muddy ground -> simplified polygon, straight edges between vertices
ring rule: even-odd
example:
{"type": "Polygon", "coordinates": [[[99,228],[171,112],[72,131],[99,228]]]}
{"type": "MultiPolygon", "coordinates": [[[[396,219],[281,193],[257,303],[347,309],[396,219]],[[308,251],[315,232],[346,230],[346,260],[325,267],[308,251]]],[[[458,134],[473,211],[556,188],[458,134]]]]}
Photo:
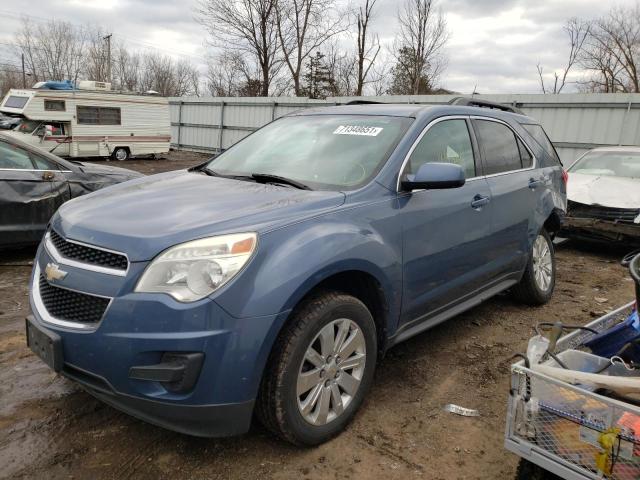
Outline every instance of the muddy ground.
{"type": "MultiPolygon", "coordinates": [[[[27,282],[35,249],[0,252],[0,478],[93,479],[97,478],[186,479],[346,479],[350,478],[501,479],[513,478],[518,458],[503,449],[504,421],[509,381],[508,367],[512,353],[524,351],[535,322],[560,320],[572,323],[583,323],[633,299],[633,283],[618,262],[625,250],[589,248],[568,242],[558,247],[558,283],[552,303],[540,308],[522,307],[504,294],[391,350],[379,366],[371,395],[345,433],[325,445],[310,449],[296,449],[274,438],[257,425],[244,437],[217,440],[192,438],[143,423],[97,401],[69,381],[54,374],[25,347],[24,318],[28,313],[27,282]],[[441,409],[448,402],[480,410],[480,418],[457,417],[441,409]]],[[[172,153],[164,160],[129,161],[121,165],[147,173],[181,168],[203,161],[201,155],[172,153]]]]}

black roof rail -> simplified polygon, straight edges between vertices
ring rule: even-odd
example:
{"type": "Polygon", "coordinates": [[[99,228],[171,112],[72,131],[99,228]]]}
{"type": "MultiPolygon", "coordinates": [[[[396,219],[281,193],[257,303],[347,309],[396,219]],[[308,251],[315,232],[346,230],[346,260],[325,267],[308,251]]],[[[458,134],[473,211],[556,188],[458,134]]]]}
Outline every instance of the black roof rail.
{"type": "Polygon", "coordinates": [[[456,97],[449,101],[449,104],[453,105],[477,107],[494,109],[503,111],[513,113],[524,115],[522,111],[514,106],[502,104],[485,100],[473,98],[463,97],[456,97]]]}
{"type": "Polygon", "coordinates": [[[383,104],[384,102],[375,101],[371,100],[352,100],[348,102],[343,105],[359,105],[378,104],[383,104]]]}

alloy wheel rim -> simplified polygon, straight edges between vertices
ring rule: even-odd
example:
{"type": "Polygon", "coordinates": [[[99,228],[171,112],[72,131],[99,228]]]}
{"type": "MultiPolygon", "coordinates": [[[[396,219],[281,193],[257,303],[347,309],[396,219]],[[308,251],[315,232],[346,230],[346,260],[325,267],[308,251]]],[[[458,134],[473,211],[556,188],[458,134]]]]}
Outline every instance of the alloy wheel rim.
{"type": "Polygon", "coordinates": [[[364,335],[356,323],[349,319],[336,319],[324,326],[308,346],[299,369],[296,388],[297,403],[300,414],[309,423],[316,426],[326,425],[341,416],[353,400],[360,386],[364,374],[366,359],[366,345],[364,335]]]}
{"type": "Polygon", "coordinates": [[[546,239],[543,235],[539,235],[534,242],[533,251],[533,267],[534,277],[537,285],[543,292],[547,292],[551,286],[553,273],[552,258],[551,250],[546,239]]]}

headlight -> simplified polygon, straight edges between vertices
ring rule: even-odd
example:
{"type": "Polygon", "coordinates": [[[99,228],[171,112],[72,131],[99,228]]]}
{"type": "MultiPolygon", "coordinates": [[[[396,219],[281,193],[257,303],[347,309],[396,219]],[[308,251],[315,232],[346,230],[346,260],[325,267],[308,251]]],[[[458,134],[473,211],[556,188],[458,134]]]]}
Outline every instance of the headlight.
{"type": "Polygon", "coordinates": [[[257,243],[257,237],[255,233],[243,233],[206,238],[185,243],[172,247],[156,257],[146,269],[135,288],[135,292],[161,292],[169,294],[177,300],[183,302],[192,302],[206,297],[226,283],[238,273],[247,262],[253,253],[257,243]]]}

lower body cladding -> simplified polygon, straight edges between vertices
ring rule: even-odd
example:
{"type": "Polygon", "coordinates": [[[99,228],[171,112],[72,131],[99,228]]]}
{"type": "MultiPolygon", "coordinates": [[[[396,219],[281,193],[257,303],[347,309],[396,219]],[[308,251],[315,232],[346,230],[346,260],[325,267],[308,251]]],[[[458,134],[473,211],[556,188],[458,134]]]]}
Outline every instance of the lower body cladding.
{"type": "Polygon", "coordinates": [[[98,399],[144,421],[186,434],[209,437],[241,434],[249,430],[254,404],[262,374],[278,325],[284,321],[287,313],[253,318],[233,318],[209,298],[186,305],[161,294],[129,294],[113,298],[100,321],[89,329],[79,330],[54,324],[42,302],[33,300],[41,292],[36,286],[31,293],[32,316],[27,317],[27,338],[30,348],[55,370],[79,384],[98,399]]]}

